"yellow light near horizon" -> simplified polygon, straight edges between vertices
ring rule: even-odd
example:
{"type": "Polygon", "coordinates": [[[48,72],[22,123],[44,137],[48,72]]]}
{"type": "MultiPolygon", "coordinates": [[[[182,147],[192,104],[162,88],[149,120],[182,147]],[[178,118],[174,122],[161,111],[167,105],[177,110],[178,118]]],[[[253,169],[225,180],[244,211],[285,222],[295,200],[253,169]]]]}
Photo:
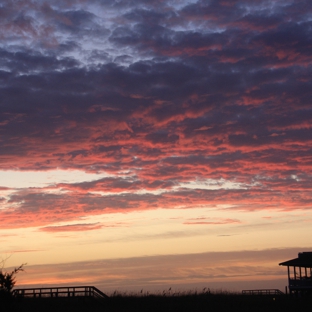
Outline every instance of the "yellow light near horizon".
{"type": "MultiPolygon", "coordinates": [[[[99,259],[113,259],[157,255],[198,253],[212,251],[225,251],[248,250],[295,246],[306,246],[310,245],[309,236],[305,234],[310,230],[312,216],[306,212],[305,218],[306,222],[302,223],[302,211],[285,215],[281,219],[278,212],[271,212],[271,219],[266,219],[268,212],[256,212],[250,213],[212,208],[197,208],[193,209],[162,209],[124,213],[111,213],[106,215],[94,216],[72,222],[72,224],[101,224],[103,228],[87,231],[49,232],[42,231],[42,228],[28,228],[12,230],[0,230],[2,240],[0,256],[12,255],[7,265],[12,266],[22,263],[35,264],[58,263],[99,259]],[[206,220],[208,224],[185,224],[190,220],[206,220]],[[229,219],[237,219],[239,222],[221,224],[229,219]],[[292,224],[293,232],[288,229],[290,220],[292,224]]],[[[59,223],[52,226],[64,225],[67,223],[59,223]]]]}

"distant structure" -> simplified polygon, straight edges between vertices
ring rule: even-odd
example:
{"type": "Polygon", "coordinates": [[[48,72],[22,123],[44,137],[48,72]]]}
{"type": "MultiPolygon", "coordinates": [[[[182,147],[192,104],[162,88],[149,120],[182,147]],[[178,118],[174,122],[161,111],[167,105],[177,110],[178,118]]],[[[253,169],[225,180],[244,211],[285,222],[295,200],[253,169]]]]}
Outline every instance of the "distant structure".
{"type": "Polygon", "coordinates": [[[312,293],[312,252],[302,252],[298,254],[298,258],[293,259],[283,262],[278,265],[287,266],[288,274],[288,289],[290,294],[305,295],[309,294],[310,296],[312,293]]]}

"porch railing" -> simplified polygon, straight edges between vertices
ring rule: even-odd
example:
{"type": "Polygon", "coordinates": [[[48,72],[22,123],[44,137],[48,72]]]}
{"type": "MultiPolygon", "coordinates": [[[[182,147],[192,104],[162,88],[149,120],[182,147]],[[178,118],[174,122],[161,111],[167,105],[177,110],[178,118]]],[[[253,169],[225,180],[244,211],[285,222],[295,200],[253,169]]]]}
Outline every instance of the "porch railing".
{"type": "Polygon", "coordinates": [[[284,295],[284,293],[278,289],[254,289],[252,290],[242,290],[242,294],[251,295],[284,295]]]}

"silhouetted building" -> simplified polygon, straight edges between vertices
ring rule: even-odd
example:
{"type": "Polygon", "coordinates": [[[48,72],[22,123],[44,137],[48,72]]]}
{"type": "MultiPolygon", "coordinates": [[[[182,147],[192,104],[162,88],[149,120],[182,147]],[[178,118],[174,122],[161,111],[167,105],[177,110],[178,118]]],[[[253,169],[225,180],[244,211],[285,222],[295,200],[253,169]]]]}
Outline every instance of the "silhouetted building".
{"type": "Polygon", "coordinates": [[[291,295],[292,293],[301,294],[312,293],[312,252],[300,252],[297,258],[280,263],[278,264],[283,266],[287,266],[288,274],[288,288],[291,295]]]}

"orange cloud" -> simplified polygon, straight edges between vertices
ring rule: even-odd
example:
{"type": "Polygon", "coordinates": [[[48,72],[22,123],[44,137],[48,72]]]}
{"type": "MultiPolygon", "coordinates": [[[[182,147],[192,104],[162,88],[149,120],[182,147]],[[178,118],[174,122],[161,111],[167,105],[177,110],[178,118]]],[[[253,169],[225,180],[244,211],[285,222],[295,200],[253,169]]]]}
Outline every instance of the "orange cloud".
{"type": "Polygon", "coordinates": [[[216,220],[208,218],[198,218],[194,219],[191,219],[187,221],[183,222],[183,224],[192,225],[197,225],[195,224],[202,225],[220,225],[237,223],[241,223],[241,221],[236,219],[229,219],[221,218],[216,220]]]}

